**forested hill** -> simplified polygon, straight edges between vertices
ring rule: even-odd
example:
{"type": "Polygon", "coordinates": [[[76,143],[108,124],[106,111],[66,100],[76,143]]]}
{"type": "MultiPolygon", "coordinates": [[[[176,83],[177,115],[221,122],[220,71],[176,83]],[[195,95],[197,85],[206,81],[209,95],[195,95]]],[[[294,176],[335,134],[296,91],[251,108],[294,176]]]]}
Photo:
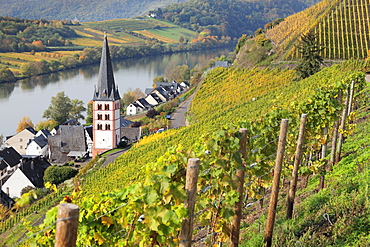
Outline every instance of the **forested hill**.
{"type": "Polygon", "coordinates": [[[155,9],[159,7],[163,7],[173,3],[185,2],[187,0],[106,0],[102,1],[96,0],[17,0],[8,1],[4,0],[0,0],[1,5],[0,12],[0,16],[7,16],[31,19],[45,19],[52,20],[56,19],[61,20],[72,20],[75,18],[82,22],[107,20],[119,18],[129,18],[142,15],[147,14],[149,10],[155,9]]]}
{"type": "Polygon", "coordinates": [[[215,36],[225,36],[238,37],[242,34],[253,34],[256,29],[264,27],[265,24],[273,20],[294,14],[303,10],[320,1],[318,0],[230,0],[191,0],[193,1],[183,3],[173,4],[165,8],[152,11],[157,17],[199,32],[207,32],[215,36]]]}

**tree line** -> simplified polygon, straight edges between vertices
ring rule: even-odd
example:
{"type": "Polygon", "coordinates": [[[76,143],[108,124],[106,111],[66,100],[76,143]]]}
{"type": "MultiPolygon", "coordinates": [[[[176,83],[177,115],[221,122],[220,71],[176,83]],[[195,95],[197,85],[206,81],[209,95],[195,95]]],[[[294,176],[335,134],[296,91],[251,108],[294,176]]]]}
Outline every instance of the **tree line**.
{"type": "Polygon", "coordinates": [[[243,34],[253,34],[254,30],[263,27],[268,22],[283,17],[289,16],[302,10],[319,1],[315,0],[294,0],[252,1],[229,0],[193,0],[188,2],[169,5],[168,7],[158,9],[149,12],[157,18],[172,22],[183,27],[193,30],[199,33],[205,32],[209,32],[214,36],[228,36],[234,38],[240,37],[243,34]]]}
{"type": "MultiPolygon", "coordinates": [[[[206,49],[231,45],[234,43],[234,40],[225,38],[217,39],[210,39],[207,37],[200,37],[197,41],[185,44],[181,43],[177,45],[151,43],[138,46],[110,46],[110,52],[113,60],[120,60],[124,59],[158,55],[206,49]]],[[[96,47],[94,48],[85,48],[80,54],[76,54],[72,56],[66,56],[48,61],[44,60],[22,64],[20,68],[20,74],[24,77],[29,77],[43,74],[47,74],[59,71],[83,66],[98,63],[100,62],[101,54],[101,47],[96,47]]],[[[12,82],[16,80],[14,73],[5,65],[0,66],[0,78],[0,83],[7,82],[12,82]]]]}
{"type": "Polygon", "coordinates": [[[11,52],[40,51],[46,50],[46,46],[68,46],[72,43],[67,39],[78,36],[75,31],[66,25],[72,25],[72,23],[64,21],[64,22],[56,20],[52,21],[43,20],[30,20],[7,17],[0,17],[0,52],[11,52]]]}

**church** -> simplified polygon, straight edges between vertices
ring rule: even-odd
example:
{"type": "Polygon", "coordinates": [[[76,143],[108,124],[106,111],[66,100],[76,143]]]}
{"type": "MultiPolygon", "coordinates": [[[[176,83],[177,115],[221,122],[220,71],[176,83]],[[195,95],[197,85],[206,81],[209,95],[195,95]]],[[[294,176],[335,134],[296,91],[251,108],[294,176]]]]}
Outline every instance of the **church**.
{"type": "Polygon", "coordinates": [[[112,63],[110,55],[107,37],[108,36],[104,35],[104,40],[102,49],[102,53],[99,72],[98,83],[95,87],[92,100],[93,102],[93,137],[92,158],[104,152],[117,147],[121,141],[126,139],[129,134],[128,132],[136,131],[136,139],[140,138],[141,133],[141,129],[135,128],[128,128],[133,122],[123,119],[120,115],[120,99],[121,99],[118,88],[115,82],[112,63]]]}

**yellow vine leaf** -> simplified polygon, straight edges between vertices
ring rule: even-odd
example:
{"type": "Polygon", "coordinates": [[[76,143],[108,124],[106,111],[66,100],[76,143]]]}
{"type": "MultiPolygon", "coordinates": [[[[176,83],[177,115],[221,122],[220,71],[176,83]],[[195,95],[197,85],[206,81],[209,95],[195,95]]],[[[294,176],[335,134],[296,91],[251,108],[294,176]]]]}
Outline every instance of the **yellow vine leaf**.
{"type": "Polygon", "coordinates": [[[113,220],[109,217],[102,217],[101,220],[102,218],[102,223],[103,225],[107,225],[109,227],[113,224],[113,220]]]}
{"type": "Polygon", "coordinates": [[[97,243],[100,245],[102,245],[104,243],[104,239],[97,233],[95,233],[94,236],[94,240],[99,242],[97,243]]]}

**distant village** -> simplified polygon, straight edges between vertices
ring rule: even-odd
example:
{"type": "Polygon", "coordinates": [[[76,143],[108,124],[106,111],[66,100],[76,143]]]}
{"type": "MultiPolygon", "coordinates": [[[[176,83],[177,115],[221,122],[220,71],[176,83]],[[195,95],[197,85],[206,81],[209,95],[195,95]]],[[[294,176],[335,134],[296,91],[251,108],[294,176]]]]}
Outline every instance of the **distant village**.
{"type": "MultiPolygon", "coordinates": [[[[72,161],[82,161],[116,147],[122,142],[130,144],[140,139],[142,134],[141,127],[132,127],[133,122],[126,119],[120,115],[119,102],[120,96],[114,82],[113,72],[109,55],[110,54],[106,38],[103,47],[99,80],[94,92],[93,102],[93,126],[84,126],[74,119],[57,126],[51,131],[45,129],[37,131],[30,126],[15,135],[6,137],[5,147],[0,150],[0,203],[9,208],[13,206],[15,198],[20,198],[22,189],[26,187],[44,188],[44,172],[51,165],[62,165],[72,161]]],[[[131,103],[126,109],[126,115],[134,115],[142,113],[171,100],[185,92],[190,86],[188,82],[172,82],[157,83],[155,88],[149,88],[145,90],[146,96],[131,103]]]]}

